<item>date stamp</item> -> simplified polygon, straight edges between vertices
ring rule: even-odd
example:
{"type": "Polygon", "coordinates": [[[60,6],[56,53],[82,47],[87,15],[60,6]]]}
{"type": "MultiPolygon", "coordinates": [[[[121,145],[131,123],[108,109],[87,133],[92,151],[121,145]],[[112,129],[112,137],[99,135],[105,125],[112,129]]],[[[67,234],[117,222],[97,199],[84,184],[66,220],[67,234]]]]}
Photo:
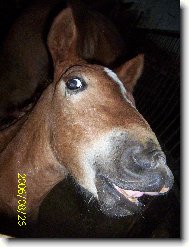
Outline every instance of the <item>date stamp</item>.
{"type": "Polygon", "coordinates": [[[18,173],[18,189],[17,194],[18,204],[17,208],[18,216],[18,225],[21,226],[26,226],[26,217],[27,219],[26,212],[26,207],[27,203],[26,194],[26,174],[22,174],[18,173]]]}

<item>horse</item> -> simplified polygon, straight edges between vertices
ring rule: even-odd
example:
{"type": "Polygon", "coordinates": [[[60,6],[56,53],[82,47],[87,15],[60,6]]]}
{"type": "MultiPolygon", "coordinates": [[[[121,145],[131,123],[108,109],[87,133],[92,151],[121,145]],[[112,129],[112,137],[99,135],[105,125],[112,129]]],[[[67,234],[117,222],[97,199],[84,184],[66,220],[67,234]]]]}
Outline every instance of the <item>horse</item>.
{"type": "Polygon", "coordinates": [[[78,52],[77,45],[79,33],[74,16],[72,7],[68,4],[68,7],[61,11],[55,18],[48,34],[48,48],[52,57],[54,69],[53,82],[47,86],[32,109],[11,125],[0,131],[0,211],[14,216],[18,214],[18,200],[25,204],[27,211],[27,217],[32,219],[37,218],[40,205],[47,194],[55,185],[70,175],[81,188],[89,195],[97,200],[103,213],[111,217],[124,217],[139,212],[142,208],[141,198],[145,195],[151,196],[166,195],[172,187],[174,179],[171,171],[167,165],[165,155],[154,133],[147,122],[136,108],[133,93],[134,88],[142,73],[144,62],[144,54],[139,54],[113,70],[101,65],[87,62],[78,52]],[[24,189],[25,193],[23,198],[22,194],[18,194],[18,179],[21,184],[25,184],[24,189]]]}

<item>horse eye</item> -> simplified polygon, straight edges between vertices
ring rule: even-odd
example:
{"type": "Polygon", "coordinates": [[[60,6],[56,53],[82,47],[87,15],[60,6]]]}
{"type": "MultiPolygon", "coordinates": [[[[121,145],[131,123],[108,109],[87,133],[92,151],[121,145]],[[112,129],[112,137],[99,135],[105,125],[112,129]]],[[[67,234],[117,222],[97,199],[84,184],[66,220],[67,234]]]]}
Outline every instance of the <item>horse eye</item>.
{"type": "Polygon", "coordinates": [[[76,78],[69,79],[66,83],[66,87],[70,90],[83,90],[86,86],[86,85],[85,81],[81,78],[76,77],[76,78]]]}

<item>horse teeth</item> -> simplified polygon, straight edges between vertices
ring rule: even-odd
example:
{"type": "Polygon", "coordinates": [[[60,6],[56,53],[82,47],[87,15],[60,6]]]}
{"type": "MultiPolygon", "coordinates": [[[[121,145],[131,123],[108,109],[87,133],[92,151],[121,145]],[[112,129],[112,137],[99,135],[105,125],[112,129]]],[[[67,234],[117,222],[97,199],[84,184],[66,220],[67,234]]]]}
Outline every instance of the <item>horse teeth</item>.
{"type": "Polygon", "coordinates": [[[169,191],[169,188],[167,188],[164,186],[159,193],[165,193],[169,191]]]}
{"type": "Polygon", "coordinates": [[[134,197],[128,197],[127,199],[132,202],[135,203],[139,202],[138,201],[138,199],[134,197]]]}
{"type": "Polygon", "coordinates": [[[139,202],[137,198],[133,197],[129,197],[129,193],[128,195],[127,190],[122,189],[117,186],[114,184],[113,184],[116,190],[118,191],[130,201],[133,203],[138,203],[139,202]]]}

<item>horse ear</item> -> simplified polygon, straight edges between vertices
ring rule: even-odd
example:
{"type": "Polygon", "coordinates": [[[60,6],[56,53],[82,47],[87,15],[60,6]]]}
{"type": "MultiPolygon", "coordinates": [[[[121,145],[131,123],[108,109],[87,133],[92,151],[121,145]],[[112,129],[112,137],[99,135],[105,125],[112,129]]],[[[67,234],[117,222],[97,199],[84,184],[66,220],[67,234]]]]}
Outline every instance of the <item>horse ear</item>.
{"type": "Polygon", "coordinates": [[[144,54],[139,54],[139,55],[128,61],[119,67],[115,69],[115,71],[118,76],[122,81],[127,89],[129,91],[132,93],[136,84],[142,73],[144,65],[144,54]]]}
{"type": "Polygon", "coordinates": [[[69,5],[68,7],[59,13],[59,14],[54,20],[49,32],[48,39],[48,46],[53,59],[54,64],[59,63],[70,57],[72,57],[77,56],[76,51],[77,31],[71,7],[69,5]]]}

